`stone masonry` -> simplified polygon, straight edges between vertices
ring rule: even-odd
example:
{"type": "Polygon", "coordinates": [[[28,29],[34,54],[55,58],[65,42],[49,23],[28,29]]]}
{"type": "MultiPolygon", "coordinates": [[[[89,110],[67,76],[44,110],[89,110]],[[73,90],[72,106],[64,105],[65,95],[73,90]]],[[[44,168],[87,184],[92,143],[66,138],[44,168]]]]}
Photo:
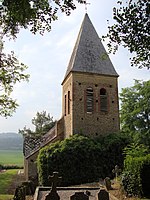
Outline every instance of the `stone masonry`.
{"type": "MultiPolygon", "coordinates": [[[[70,90],[71,96],[70,100],[70,104],[71,110],[69,115],[66,111],[66,116],[64,116],[66,136],[74,134],[80,134],[89,135],[93,137],[100,135],[117,132],[119,129],[119,113],[118,96],[117,77],[104,76],[95,74],[89,74],[79,73],[73,72],[69,77],[64,84],[63,95],[67,94],[67,91],[70,90]],[[85,92],[87,87],[93,87],[94,95],[94,113],[86,113],[85,106],[86,102],[85,101],[85,92]],[[99,93],[101,88],[105,88],[107,90],[108,102],[108,112],[100,112],[100,97],[99,93]]],[[[65,107],[63,104],[63,108],[65,107]]]]}

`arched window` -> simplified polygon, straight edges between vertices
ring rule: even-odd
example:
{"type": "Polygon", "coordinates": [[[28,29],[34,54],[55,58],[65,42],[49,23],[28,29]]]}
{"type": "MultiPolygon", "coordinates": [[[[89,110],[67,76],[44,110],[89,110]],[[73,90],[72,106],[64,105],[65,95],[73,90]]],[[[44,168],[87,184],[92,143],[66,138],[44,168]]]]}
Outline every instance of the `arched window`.
{"type": "Polygon", "coordinates": [[[102,88],[100,90],[100,111],[102,111],[106,112],[108,109],[107,96],[107,94],[106,89],[102,88]]]}
{"type": "Polygon", "coordinates": [[[86,89],[86,112],[88,113],[92,113],[93,111],[93,101],[94,103],[93,98],[93,89],[90,87],[86,89]]]}

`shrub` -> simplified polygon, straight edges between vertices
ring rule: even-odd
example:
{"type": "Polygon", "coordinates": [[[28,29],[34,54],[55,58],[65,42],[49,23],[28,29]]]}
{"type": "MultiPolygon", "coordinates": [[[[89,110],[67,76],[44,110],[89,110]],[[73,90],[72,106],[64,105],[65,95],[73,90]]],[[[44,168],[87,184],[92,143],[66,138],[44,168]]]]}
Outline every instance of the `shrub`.
{"type": "Polygon", "coordinates": [[[8,170],[9,169],[23,169],[23,166],[13,165],[2,165],[2,169],[8,170]]]}
{"type": "Polygon", "coordinates": [[[63,177],[62,182],[63,186],[79,184],[98,180],[100,178],[104,178],[107,176],[112,176],[112,170],[116,164],[123,164],[123,158],[122,153],[123,149],[127,144],[128,139],[120,135],[116,134],[117,135],[112,135],[105,137],[101,137],[96,139],[92,139],[87,137],[76,135],[62,141],[54,143],[49,146],[42,149],[39,154],[38,159],[39,182],[43,185],[49,185],[48,176],[51,175],[54,171],[58,171],[61,177],[63,177]]]}
{"type": "Polygon", "coordinates": [[[13,169],[23,169],[23,166],[13,165],[4,165],[0,164],[0,170],[4,170],[13,169]]]}
{"type": "Polygon", "coordinates": [[[124,170],[122,176],[122,182],[124,189],[127,193],[128,195],[141,196],[146,195],[150,195],[150,187],[149,183],[150,173],[150,154],[147,155],[139,157],[126,156],[126,158],[124,162],[124,170]],[[145,173],[146,169],[148,171],[145,173]],[[147,183],[146,185],[144,184],[147,183]]]}

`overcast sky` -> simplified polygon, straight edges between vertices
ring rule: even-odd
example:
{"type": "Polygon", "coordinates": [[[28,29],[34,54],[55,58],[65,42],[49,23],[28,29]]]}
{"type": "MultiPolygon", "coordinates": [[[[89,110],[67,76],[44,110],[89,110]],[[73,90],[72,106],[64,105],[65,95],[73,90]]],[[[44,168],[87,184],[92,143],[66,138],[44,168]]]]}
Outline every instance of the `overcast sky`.
{"type": "MultiPolygon", "coordinates": [[[[52,31],[43,36],[37,35],[32,35],[28,30],[22,30],[15,41],[8,41],[5,43],[7,52],[14,50],[18,59],[24,63],[29,67],[27,71],[30,75],[30,79],[29,83],[24,82],[16,85],[12,96],[17,100],[20,105],[12,117],[7,118],[7,119],[0,117],[0,132],[18,132],[18,129],[22,129],[26,126],[33,129],[31,121],[38,111],[41,112],[45,110],[52,115],[54,119],[59,119],[61,116],[62,89],[61,84],[65,74],[76,38],[85,14],[85,6],[78,4],[76,10],[69,16],[65,16],[65,14],[60,14],[58,20],[52,24],[52,31]]],[[[129,57],[130,55],[128,51],[122,48],[121,47],[116,55],[109,55],[118,74],[120,75],[119,80],[119,93],[121,88],[131,86],[133,85],[134,79],[143,80],[148,80],[150,77],[150,70],[134,68],[130,66],[129,57]]],[[[91,1],[91,3],[88,7],[88,14],[96,30],[100,37],[107,33],[108,20],[112,21],[112,9],[115,4],[115,0],[107,0],[103,1],[97,0],[91,1]]],[[[106,47],[105,43],[102,44],[106,47]]]]}

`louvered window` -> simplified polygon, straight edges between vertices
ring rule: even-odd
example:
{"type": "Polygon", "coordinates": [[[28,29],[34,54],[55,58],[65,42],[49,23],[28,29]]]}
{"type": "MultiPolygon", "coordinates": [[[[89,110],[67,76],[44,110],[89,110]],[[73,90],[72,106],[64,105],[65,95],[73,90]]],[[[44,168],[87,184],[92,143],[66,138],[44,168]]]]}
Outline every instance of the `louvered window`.
{"type": "Polygon", "coordinates": [[[106,112],[108,109],[107,96],[107,94],[106,89],[102,88],[100,90],[100,110],[106,112]]]}
{"type": "Polygon", "coordinates": [[[86,93],[86,109],[87,113],[92,113],[93,111],[93,89],[91,88],[87,88],[86,93]]]}

